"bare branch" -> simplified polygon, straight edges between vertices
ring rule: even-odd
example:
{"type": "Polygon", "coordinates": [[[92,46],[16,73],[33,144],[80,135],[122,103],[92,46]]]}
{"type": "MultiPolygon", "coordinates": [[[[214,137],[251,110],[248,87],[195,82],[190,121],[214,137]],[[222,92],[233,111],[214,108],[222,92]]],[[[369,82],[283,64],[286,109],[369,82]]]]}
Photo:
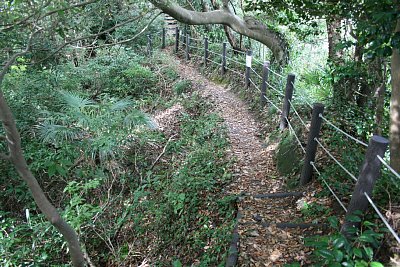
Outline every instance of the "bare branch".
{"type": "MultiPolygon", "coordinates": [[[[150,10],[145,12],[140,15],[115,25],[112,27],[98,33],[85,36],[76,38],[65,42],[57,48],[45,58],[37,62],[34,63],[36,64],[42,62],[50,58],[68,45],[83,40],[92,38],[96,38],[98,36],[112,31],[117,28],[121,27],[131,22],[139,19],[146,15],[152,11],[156,10],[154,9],[150,9],[150,10]]],[[[150,22],[140,33],[129,39],[121,41],[116,43],[108,44],[96,47],[91,46],[90,49],[92,49],[102,47],[113,46],[115,45],[124,43],[129,42],[135,39],[147,29],[150,25],[161,13],[160,13],[155,17],[150,21],[150,22]]]]}
{"type": "Polygon", "coordinates": [[[55,10],[48,12],[43,15],[39,17],[39,19],[43,19],[43,18],[51,15],[56,13],[68,10],[75,8],[81,7],[98,2],[100,0],[93,0],[85,2],[84,2],[69,6],[69,7],[62,8],[57,10],[55,10]]]}
{"type": "MultiPolygon", "coordinates": [[[[42,19],[53,14],[64,11],[88,5],[100,1],[98,0],[92,0],[90,1],[84,2],[72,5],[68,7],[58,9],[50,11],[38,17],[36,20],[37,21],[42,19]]],[[[4,31],[9,30],[17,26],[26,24],[27,21],[37,15],[36,13],[30,15],[18,22],[12,24],[8,24],[0,25],[0,27],[5,27],[2,29],[0,29],[0,31],[4,31]]],[[[53,1],[48,1],[44,6],[39,9],[39,11],[50,4],[53,1]]]]}
{"type": "Polygon", "coordinates": [[[166,151],[166,149],[168,145],[171,141],[175,135],[172,135],[168,140],[164,147],[162,151],[156,159],[152,164],[150,168],[150,170],[152,170],[156,164],[161,158],[165,153],[166,151]]]}
{"type": "Polygon", "coordinates": [[[0,84],[1,84],[8,70],[13,63],[14,65],[15,60],[19,57],[24,55],[29,52],[30,49],[35,35],[41,31],[42,29],[40,28],[35,31],[36,32],[31,33],[24,51],[22,51],[13,55],[6,63],[0,73],[0,84]]]}
{"type": "Polygon", "coordinates": [[[142,30],[131,38],[115,42],[110,44],[106,44],[97,46],[83,47],[75,47],[73,48],[82,49],[94,49],[108,47],[126,43],[134,40],[144,33],[156,18],[162,14],[162,12],[160,12],[152,19],[150,21],[142,30]]]}

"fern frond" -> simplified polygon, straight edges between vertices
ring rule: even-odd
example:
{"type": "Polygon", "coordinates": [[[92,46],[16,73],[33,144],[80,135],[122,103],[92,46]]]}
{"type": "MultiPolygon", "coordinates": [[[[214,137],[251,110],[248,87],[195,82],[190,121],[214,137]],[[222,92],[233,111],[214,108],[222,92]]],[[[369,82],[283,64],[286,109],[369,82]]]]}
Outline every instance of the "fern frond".
{"type": "Polygon", "coordinates": [[[95,105],[95,103],[94,101],[87,98],[85,98],[75,93],[70,92],[66,91],[61,91],[60,93],[64,102],[67,106],[69,108],[76,110],[82,110],[88,107],[95,105]]]}
{"type": "Polygon", "coordinates": [[[132,128],[136,126],[143,125],[147,126],[151,125],[151,121],[149,117],[144,113],[139,110],[133,110],[128,114],[126,115],[123,121],[123,123],[124,127],[131,128],[132,128]]]}
{"type": "Polygon", "coordinates": [[[110,110],[114,112],[120,111],[124,111],[132,107],[134,103],[131,99],[127,98],[123,98],[123,99],[118,100],[110,105],[110,110]]]}
{"type": "Polygon", "coordinates": [[[68,127],[63,125],[55,124],[51,122],[47,121],[42,123],[37,126],[38,130],[38,133],[41,140],[46,143],[57,144],[61,143],[64,141],[70,141],[75,140],[82,136],[82,132],[78,129],[72,127],[68,127]]]}

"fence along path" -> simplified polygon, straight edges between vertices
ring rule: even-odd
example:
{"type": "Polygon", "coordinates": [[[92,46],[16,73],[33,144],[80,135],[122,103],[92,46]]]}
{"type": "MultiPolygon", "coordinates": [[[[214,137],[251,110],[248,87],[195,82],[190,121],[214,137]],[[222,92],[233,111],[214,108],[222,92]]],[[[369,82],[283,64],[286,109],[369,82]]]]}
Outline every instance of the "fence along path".
{"type": "MultiPolygon", "coordinates": [[[[310,182],[314,173],[319,176],[321,180],[342,208],[346,214],[342,229],[342,234],[351,235],[351,227],[360,227],[361,222],[354,222],[350,219],[352,214],[358,209],[364,213],[369,206],[374,210],[394,239],[400,244],[400,237],[388,220],[382,213],[372,198],[373,187],[380,174],[382,166],[394,177],[396,182],[400,182],[400,175],[385,161],[385,153],[389,143],[386,138],[379,136],[372,136],[367,143],[341,129],[323,115],[324,105],[317,103],[312,104],[306,101],[306,96],[294,93],[296,88],[295,81],[295,75],[290,74],[286,77],[272,69],[268,61],[264,62],[253,58],[251,50],[245,52],[227,48],[226,43],[210,43],[207,38],[202,39],[190,37],[188,33],[182,34],[177,27],[175,35],[175,53],[180,52],[179,47],[185,48],[184,53],[187,60],[192,56],[202,61],[204,65],[213,64],[221,69],[221,75],[230,71],[243,78],[243,82],[247,90],[253,89],[259,91],[261,107],[269,109],[274,108],[280,117],[280,122],[279,126],[281,130],[288,129],[295,137],[297,143],[305,155],[304,162],[300,178],[300,185],[307,186],[310,182]],[[352,142],[365,147],[365,158],[360,170],[358,177],[346,168],[342,162],[322,142],[323,137],[319,134],[323,123],[352,142]],[[355,184],[350,202],[347,206],[334,190],[328,180],[323,177],[316,163],[316,153],[318,148],[347,174],[350,180],[354,180],[355,184]],[[295,116],[308,134],[306,146],[303,146],[302,138],[298,136],[291,122],[290,110],[293,110],[295,116]],[[313,109],[310,124],[306,123],[307,119],[302,118],[294,103],[299,97],[308,107],[313,109]],[[279,85],[274,85],[269,82],[270,75],[274,75],[276,80],[281,81],[279,85]],[[220,53],[209,49],[210,44],[221,47],[220,53]],[[242,68],[242,72],[226,63],[231,62],[242,68]],[[285,94],[279,89],[286,78],[285,94]],[[191,49],[202,51],[202,55],[191,53],[191,49]],[[255,69],[256,65],[262,69],[260,73],[255,69]],[[233,51],[231,58],[227,52],[228,50],[233,51]],[[236,58],[232,57],[237,54],[236,58]]],[[[165,47],[165,31],[162,32],[162,47],[165,47]]]]}

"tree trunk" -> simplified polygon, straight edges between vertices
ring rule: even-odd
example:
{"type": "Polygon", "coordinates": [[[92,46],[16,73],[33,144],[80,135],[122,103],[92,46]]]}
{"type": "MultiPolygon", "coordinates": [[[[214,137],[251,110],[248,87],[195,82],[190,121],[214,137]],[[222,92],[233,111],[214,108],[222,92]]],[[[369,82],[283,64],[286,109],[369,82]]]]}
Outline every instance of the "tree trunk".
{"type": "MultiPolygon", "coordinates": [[[[393,48],[391,63],[391,79],[392,91],[390,103],[390,117],[391,121],[390,126],[390,164],[392,168],[398,172],[400,172],[400,55],[399,48],[393,48]]],[[[396,24],[395,33],[400,32],[400,19],[398,19],[396,24]]]]}
{"type": "MultiPolygon", "coordinates": [[[[5,135],[0,138],[7,143],[8,151],[8,155],[0,152],[0,157],[1,159],[10,161],[14,166],[20,176],[27,184],[36,203],[45,216],[47,220],[51,222],[63,236],[68,246],[73,266],[77,267],[81,267],[85,266],[84,254],[80,246],[78,237],[74,229],[62,219],[54,206],[48,200],[38,182],[30,170],[23,154],[20,135],[18,131],[14,117],[9,106],[6,101],[2,91],[0,90],[0,120],[4,129],[5,135]]],[[[0,88],[3,80],[8,70],[18,57],[25,55],[30,49],[33,38],[39,30],[31,34],[25,51],[13,55],[3,67],[0,73],[0,88]]]]}
{"type": "MultiPolygon", "coordinates": [[[[328,36],[328,61],[332,64],[333,68],[335,68],[341,65],[343,60],[343,51],[337,48],[337,46],[341,41],[341,28],[342,20],[336,17],[330,17],[326,19],[327,30],[328,36]]],[[[345,102],[349,96],[349,92],[346,92],[346,87],[345,82],[341,81],[336,81],[333,78],[333,100],[335,104],[341,104],[345,102]]],[[[335,75],[335,72],[332,74],[335,75]]]]}
{"type": "Polygon", "coordinates": [[[326,20],[328,36],[328,59],[333,62],[336,63],[340,63],[342,60],[343,55],[343,51],[341,49],[337,49],[337,45],[341,42],[342,38],[341,37],[341,30],[342,20],[339,18],[335,17],[331,17],[326,20]]]}
{"type": "MultiPolygon", "coordinates": [[[[232,31],[228,26],[224,25],[223,24],[223,28],[228,41],[235,51],[236,50],[241,51],[241,49],[239,45],[238,46],[237,41],[232,31]]],[[[220,7],[219,3],[215,0],[211,0],[211,3],[214,10],[219,10],[220,8],[220,7]]],[[[226,2],[223,4],[225,5],[224,8],[228,9],[228,3],[226,2]]]]}
{"type": "Polygon", "coordinates": [[[57,229],[63,236],[67,243],[69,248],[72,261],[74,266],[84,266],[84,258],[80,246],[76,232],[63,220],[53,205],[49,201],[42,190],[39,184],[33,175],[28,166],[22,152],[20,135],[16,127],[15,121],[10,109],[7,104],[1,91],[0,92],[0,120],[1,120],[5,131],[10,155],[10,159],[18,173],[27,184],[37,205],[46,217],[57,229]]]}
{"type": "MultiPolygon", "coordinates": [[[[209,10],[208,3],[206,1],[202,0],[201,4],[202,8],[202,12],[209,12],[209,10]]],[[[211,25],[204,25],[207,32],[209,32],[213,29],[211,29],[211,25]]]]}

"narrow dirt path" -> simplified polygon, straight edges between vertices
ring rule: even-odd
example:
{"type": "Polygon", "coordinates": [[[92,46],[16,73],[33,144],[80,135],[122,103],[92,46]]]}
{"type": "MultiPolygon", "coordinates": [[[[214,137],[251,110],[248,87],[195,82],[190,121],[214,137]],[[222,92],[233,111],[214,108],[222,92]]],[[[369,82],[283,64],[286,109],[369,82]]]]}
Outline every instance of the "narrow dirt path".
{"type": "Polygon", "coordinates": [[[274,145],[266,146],[261,139],[259,135],[261,128],[259,124],[249,112],[246,104],[228,88],[214,83],[203,76],[195,67],[191,66],[184,60],[177,59],[177,69],[182,77],[192,81],[194,88],[199,91],[202,96],[209,99],[216,105],[216,109],[227,125],[231,145],[230,156],[237,159],[234,170],[235,179],[229,189],[230,193],[248,195],[243,197],[237,206],[240,216],[238,227],[239,239],[239,251],[238,266],[281,266],[285,263],[296,261],[304,263],[306,252],[303,245],[303,231],[298,228],[292,228],[284,230],[277,227],[276,223],[295,222],[300,215],[296,208],[296,201],[299,197],[273,198],[266,198],[254,197],[259,194],[269,194],[283,191],[283,181],[277,173],[273,161],[274,145]]]}

